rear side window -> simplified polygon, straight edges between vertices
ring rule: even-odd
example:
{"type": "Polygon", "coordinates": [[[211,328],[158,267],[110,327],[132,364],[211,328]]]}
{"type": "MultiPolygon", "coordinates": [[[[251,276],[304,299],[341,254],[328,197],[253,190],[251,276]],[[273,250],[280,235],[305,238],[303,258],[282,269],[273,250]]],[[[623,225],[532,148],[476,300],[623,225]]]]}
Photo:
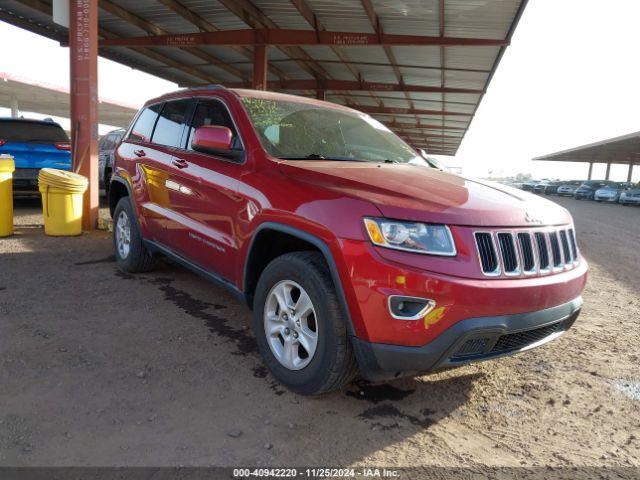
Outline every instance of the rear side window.
{"type": "Polygon", "coordinates": [[[232,132],[234,136],[235,142],[238,142],[237,133],[226,107],[220,101],[206,99],[198,101],[189,130],[189,134],[187,140],[187,149],[192,150],[191,143],[196,128],[203,126],[224,126],[229,128],[232,132]]]}
{"type": "Polygon", "coordinates": [[[67,142],[69,141],[66,133],[61,126],[55,123],[44,123],[17,121],[0,121],[0,139],[7,141],[28,142],[67,142]]]}
{"type": "Polygon", "coordinates": [[[128,138],[135,141],[149,142],[151,140],[151,136],[159,112],[162,107],[162,103],[145,108],[139,115],[130,133],[128,138]]]}
{"type": "Polygon", "coordinates": [[[189,99],[167,102],[164,106],[156,124],[155,130],[153,131],[152,142],[156,144],[173,147],[178,147],[181,140],[188,108],[191,100],[189,99]]]}

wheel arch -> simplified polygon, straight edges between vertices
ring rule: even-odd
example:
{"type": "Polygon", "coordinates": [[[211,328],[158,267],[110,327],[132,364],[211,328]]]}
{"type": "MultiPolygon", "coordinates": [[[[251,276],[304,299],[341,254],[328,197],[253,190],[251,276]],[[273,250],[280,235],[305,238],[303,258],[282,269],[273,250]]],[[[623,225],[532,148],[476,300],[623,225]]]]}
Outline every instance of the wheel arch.
{"type": "Polygon", "coordinates": [[[355,336],[355,332],[339,272],[331,250],[325,241],[310,233],[288,225],[275,222],[265,222],[258,226],[253,235],[246,253],[243,271],[242,288],[248,304],[251,309],[253,305],[253,297],[257,283],[261,273],[269,262],[278,256],[291,251],[310,250],[317,250],[323,255],[338,295],[341,310],[346,322],[347,331],[350,336],[355,336]],[[289,240],[275,249],[273,240],[282,240],[289,240]],[[294,249],[288,248],[293,245],[294,249]]]}

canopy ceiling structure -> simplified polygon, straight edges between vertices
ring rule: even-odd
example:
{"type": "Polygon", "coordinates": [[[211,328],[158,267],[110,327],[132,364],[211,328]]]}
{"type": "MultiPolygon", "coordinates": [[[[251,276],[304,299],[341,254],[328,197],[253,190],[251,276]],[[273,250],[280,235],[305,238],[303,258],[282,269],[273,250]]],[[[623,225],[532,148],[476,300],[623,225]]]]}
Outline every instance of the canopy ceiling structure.
{"type": "MultiPolygon", "coordinates": [[[[7,108],[19,107],[22,111],[34,112],[52,116],[69,117],[70,95],[69,90],[61,87],[43,84],[27,79],[14,76],[0,72],[0,106],[7,108]]],[[[98,109],[101,123],[118,127],[126,128],[137,111],[136,107],[123,105],[111,101],[99,100],[98,109]]]]}
{"type": "Polygon", "coordinates": [[[537,161],[548,161],[581,162],[590,164],[589,171],[589,179],[591,179],[592,167],[594,163],[607,163],[606,179],[609,180],[610,168],[610,164],[624,164],[629,165],[628,176],[628,182],[630,182],[632,177],[634,164],[640,163],[640,132],[633,133],[553,153],[537,157],[532,160],[537,161]]]}
{"type": "MultiPolygon", "coordinates": [[[[216,83],[232,87],[256,87],[256,57],[266,56],[263,88],[319,98],[350,106],[370,114],[387,125],[411,144],[434,154],[455,155],[516,27],[528,0],[494,0],[472,1],[450,0],[279,0],[98,0],[99,55],[185,86],[216,83]]],[[[4,0],[0,5],[0,19],[57,41],[68,45],[68,30],[52,22],[52,0],[4,0]]]]}

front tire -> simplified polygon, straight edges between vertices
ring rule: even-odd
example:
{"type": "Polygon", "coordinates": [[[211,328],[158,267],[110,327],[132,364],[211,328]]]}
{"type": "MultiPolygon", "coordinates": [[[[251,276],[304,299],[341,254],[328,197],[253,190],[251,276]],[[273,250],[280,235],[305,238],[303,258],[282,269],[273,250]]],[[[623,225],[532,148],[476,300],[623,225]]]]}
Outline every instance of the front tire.
{"type": "Polygon", "coordinates": [[[155,262],[153,255],[144,245],[137,223],[134,210],[129,197],[125,196],[119,200],[114,211],[113,238],[116,260],[120,269],[128,273],[136,273],[147,272],[153,269],[155,262]]]}
{"type": "Polygon", "coordinates": [[[258,345],[265,363],[275,378],[293,392],[305,395],[318,395],[340,389],[354,378],[357,372],[357,366],[334,285],[323,256],[317,252],[294,252],[277,257],[266,268],[259,279],[254,298],[253,325],[258,345]]]}

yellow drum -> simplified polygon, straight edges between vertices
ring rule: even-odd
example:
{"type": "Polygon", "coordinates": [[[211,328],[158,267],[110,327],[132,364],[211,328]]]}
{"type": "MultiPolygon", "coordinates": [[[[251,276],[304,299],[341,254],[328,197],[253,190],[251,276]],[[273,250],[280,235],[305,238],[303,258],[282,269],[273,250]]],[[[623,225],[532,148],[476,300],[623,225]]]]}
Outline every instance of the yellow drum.
{"type": "Polygon", "coordinates": [[[82,234],[83,195],[87,188],[88,184],[86,177],[67,171],[46,168],[39,171],[39,190],[42,196],[42,202],[45,230],[45,234],[52,236],[74,236],[82,234]]]}
{"type": "Polygon", "coordinates": [[[15,170],[15,165],[13,157],[6,155],[0,155],[0,237],[5,237],[13,234],[13,191],[12,187],[13,173],[15,170]]]}

